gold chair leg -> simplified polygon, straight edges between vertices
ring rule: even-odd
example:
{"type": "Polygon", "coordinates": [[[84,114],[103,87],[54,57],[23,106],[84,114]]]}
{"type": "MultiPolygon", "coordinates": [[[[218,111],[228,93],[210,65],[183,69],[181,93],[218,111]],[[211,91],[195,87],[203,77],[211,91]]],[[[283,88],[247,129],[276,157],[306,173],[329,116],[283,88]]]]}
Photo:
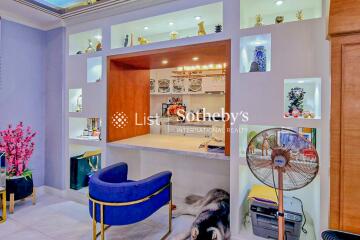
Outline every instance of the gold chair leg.
{"type": "Polygon", "coordinates": [[[173,206],[172,197],[172,185],[170,185],[170,200],[168,206],[169,206],[168,213],[168,218],[169,216],[168,222],[169,226],[168,231],[161,239],[162,240],[168,239],[166,238],[171,234],[172,230],[172,204],[173,206]]]}
{"type": "Polygon", "coordinates": [[[92,221],[93,225],[93,240],[96,240],[97,238],[97,231],[96,227],[97,229],[96,216],[95,217],[96,212],[95,208],[96,206],[94,201],[93,203],[93,207],[92,211],[93,215],[92,213],[93,219],[92,221]]]}
{"type": "Polygon", "coordinates": [[[35,205],[36,203],[36,190],[34,186],[32,196],[32,204],[35,205]]]}
{"type": "Polygon", "coordinates": [[[2,216],[0,218],[0,223],[5,222],[7,218],[6,200],[6,194],[7,193],[4,192],[0,193],[1,200],[0,205],[0,209],[2,209],[2,216]]]}
{"type": "Polygon", "coordinates": [[[15,201],[15,197],[13,193],[11,193],[10,196],[10,203],[9,210],[10,214],[13,214],[14,212],[15,201]]]}
{"type": "Polygon", "coordinates": [[[105,234],[104,219],[104,207],[101,203],[100,207],[101,223],[101,240],[105,240],[105,234]]]}

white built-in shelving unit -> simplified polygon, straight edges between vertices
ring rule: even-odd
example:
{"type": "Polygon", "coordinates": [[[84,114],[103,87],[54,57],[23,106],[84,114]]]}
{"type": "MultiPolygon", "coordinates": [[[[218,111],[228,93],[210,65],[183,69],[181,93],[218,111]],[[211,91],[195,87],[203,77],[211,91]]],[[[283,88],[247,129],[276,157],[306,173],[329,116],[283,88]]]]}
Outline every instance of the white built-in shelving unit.
{"type": "Polygon", "coordinates": [[[284,0],[282,6],[271,0],[228,0],[224,1],[204,0],[180,0],[119,15],[67,27],[67,37],[66,84],[67,94],[64,105],[69,107],[69,112],[65,114],[64,121],[66,128],[65,153],[67,179],[69,187],[69,157],[90,149],[100,149],[102,153],[102,167],[122,160],[129,164],[129,175],[134,178],[140,178],[162,170],[170,170],[174,172],[174,193],[180,195],[190,193],[203,194],[210,187],[223,187],[231,191],[231,231],[234,239],[249,239],[249,231],[242,225],[246,207],[247,195],[252,185],[258,183],[248,169],[244,152],[247,142],[247,134],[251,131],[259,131],[269,127],[316,128],[317,149],[320,157],[320,171],[318,177],[306,188],[285,194],[303,199],[305,211],[308,212],[314,224],[316,239],[320,240],[320,232],[328,227],[329,189],[329,142],[330,98],[329,45],[326,39],[326,0],[284,0]],[[230,39],[232,43],[231,74],[231,113],[247,112],[249,117],[247,122],[240,119],[232,121],[231,148],[230,162],[187,157],[175,156],[138,151],[126,150],[111,147],[106,144],[106,56],[216,41],[230,39]],[[306,93],[303,108],[314,113],[314,118],[301,118],[284,117],[288,104],[287,93],[292,87],[302,87],[306,93]],[[86,141],[74,138],[82,131],[80,121],[88,118],[98,118],[102,121],[101,132],[103,137],[101,141],[86,141]],[[255,60],[255,49],[262,45],[266,56],[266,71],[250,72],[251,65],[255,60]],[[102,51],[86,53],[89,38],[94,45],[101,39],[102,51]],[[82,92],[82,111],[77,113],[74,103],[79,88],[82,92]],[[197,37],[198,24],[204,20],[207,35],[197,37]],[[262,26],[255,27],[257,14],[262,16],[262,26]],[[274,24],[276,16],[284,16],[284,23],[274,24]],[[224,32],[214,34],[215,26],[221,24],[224,32]],[[138,37],[142,37],[150,41],[145,45],[139,45],[138,37]],[[298,10],[303,10],[304,20],[298,20],[296,16],[298,10]],[[171,32],[177,32],[177,39],[171,40],[171,32]],[[188,186],[186,190],[178,188],[177,181],[183,186],[188,186]],[[129,41],[125,44],[126,35],[130,36],[129,41]],[[133,46],[129,43],[133,34],[133,46]],[[85,54],[76,54],[80,51],[85,54]]]}

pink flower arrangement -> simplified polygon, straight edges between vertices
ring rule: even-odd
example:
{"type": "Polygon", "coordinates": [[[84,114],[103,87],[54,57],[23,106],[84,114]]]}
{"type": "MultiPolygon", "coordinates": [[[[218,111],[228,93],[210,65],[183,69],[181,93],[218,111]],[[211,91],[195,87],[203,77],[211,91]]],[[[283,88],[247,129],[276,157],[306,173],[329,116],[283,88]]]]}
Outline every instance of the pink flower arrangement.
{"type": "Polygon", "coordinates": [[[18,176],[22,176],[25,171],[29,171],[28,168],[30,158],[34,150],[35,144],[33,140],[37,132],[33,132],[29,126],[25,130],[22,122],[20,122],[14,129],[10,124],[7,129],[0,131],[0,152],[5,152],[7,167],[7,174],[9,177],[18,176]]]}

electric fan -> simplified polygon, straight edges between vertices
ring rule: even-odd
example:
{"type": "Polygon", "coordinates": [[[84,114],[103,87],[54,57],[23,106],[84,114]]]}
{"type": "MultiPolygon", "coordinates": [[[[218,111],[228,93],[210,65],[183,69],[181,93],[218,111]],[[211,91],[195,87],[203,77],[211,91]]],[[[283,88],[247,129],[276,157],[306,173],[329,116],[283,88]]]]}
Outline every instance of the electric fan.
{"type": "Polygon", "coordinates": [[[293,130],[282,128],[272,128],[259,133],[250,140],[247,149],[247,162],[250,169],[254,176],[264,184],[278,191],[278,240],[284,240],[285,234],[285,222],[284,199],[283,191],[297,190],[306,186],[313,181],[317,174],[319,169],[319,160],[317,152],[313,144],[303,136],[293,130]]]}

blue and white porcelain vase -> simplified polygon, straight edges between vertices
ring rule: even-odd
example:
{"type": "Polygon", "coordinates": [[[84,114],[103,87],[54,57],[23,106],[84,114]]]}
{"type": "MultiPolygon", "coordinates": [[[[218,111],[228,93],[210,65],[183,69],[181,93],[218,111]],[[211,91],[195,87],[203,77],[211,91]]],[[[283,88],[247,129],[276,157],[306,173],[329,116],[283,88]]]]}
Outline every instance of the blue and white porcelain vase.
{"type": "Polygon", "coordinates": [[[256,46],[254,53],[254,62],[256,62],[258,64],[259,72],[266,72],[266,65],[267,59],[266,54],[266,50],[265,46],[256,46]]]}

